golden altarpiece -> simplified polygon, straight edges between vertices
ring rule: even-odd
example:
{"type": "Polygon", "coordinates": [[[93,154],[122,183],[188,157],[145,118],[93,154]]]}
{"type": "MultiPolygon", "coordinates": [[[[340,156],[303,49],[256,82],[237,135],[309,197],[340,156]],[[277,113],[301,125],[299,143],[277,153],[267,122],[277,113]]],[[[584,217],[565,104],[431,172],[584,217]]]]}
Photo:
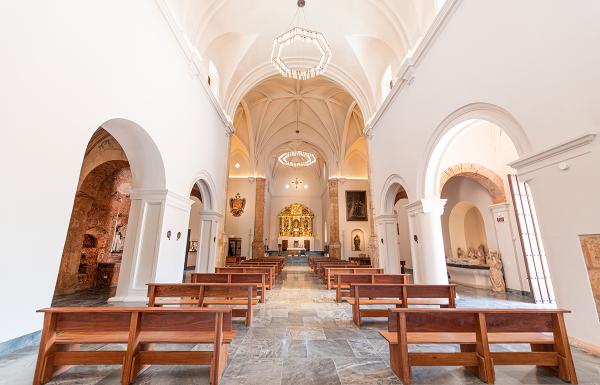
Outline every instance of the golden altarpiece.
{"type": "Polygon", "coordinates": [[[314,214],[309,208],[299,203],[293,203],[282,210],[279,214],[279,237],[313,237],[313,222],[314,214]]]}

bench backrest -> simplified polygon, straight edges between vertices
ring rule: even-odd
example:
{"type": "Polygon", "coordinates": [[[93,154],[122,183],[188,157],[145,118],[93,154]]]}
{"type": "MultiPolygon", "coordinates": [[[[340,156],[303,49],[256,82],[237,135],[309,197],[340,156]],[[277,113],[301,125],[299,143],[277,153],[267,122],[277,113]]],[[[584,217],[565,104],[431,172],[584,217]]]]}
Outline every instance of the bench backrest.
{"type": "Polygon", "coordinates": [[[247,298],[250,292],[253,298],[257,296],[257,287],[255,284],[243,283],[188,283],[174,284],[152,283],[148,285],[149,306],[154,306],[157,298],[175,298],[185,297],[198,298],[201,303],[203,298],[211,297],[226,298],[247,298]]]}
{"type": "Polygon", "coordinates": [[[388,331],[393,332],[398,331],[401,314],[406,318],[406,332],[473,332],[477,330],[478,314],[484,314],[486,322],[487,333],[519,333],[554,332],[554,320],[557,315],[561,315],[567,311],[556,309],[439,309],[412,308],[408,309],[389,309],[388,331]]]}
{"type": "Polygon", "coordinates": [[[250,266],[234,266],[230,267],[219,267],[215,268],[216,273],[266,273],[271,277],[274,273],[274,268],[270,267],[250,266]]]}
{"type": "Polygon", "coordinates": [[[357,284],[361,283],[366,284],[404,284],[408,283],[409,275],[397,274],[339,274],[339,284],[357,284]]]}
{"type": "Polygon", "coordinates": [[[413,298],[428,299],[448,299],[448,305],[455,308],[455,302],[456,294],[455,285],[433,285],[411,284],[358,284],[352,284],[351,292],[354,297],[365,298],[400,298],[404,300],[413,298]]]}
{"type": "Polygon", "coordinates": [[[192,283],[249,283],[264,284],[266,281],[266,276],[269,273],[191,273],[191,279],[192,283]]]}
{"type": "Polygon", "coordinates": [[[383,268],[355,267],[328,267],[325,269],[329,271],[325,273],[331,276],[342,274],[383,274],[383,268]]]}
{"type": "Polygon", "coordinates": [[[139,321],[139,331],[160,332],[190,332],[207,331],[214,332],[217,321],[218,315],[222,314],[223,324],[223,331],[232,331],[231,309],[215,308],[154,308],[132,307],[75,307],[61,308],[44,308],[38,311],[55,317],[54,330],[59,333],[64,332],[77,332],[92,335],[97,332],[113,332],[117,335],[124,335],[131,331],[131,325],[136,316],[141,317],[139,321]]]}

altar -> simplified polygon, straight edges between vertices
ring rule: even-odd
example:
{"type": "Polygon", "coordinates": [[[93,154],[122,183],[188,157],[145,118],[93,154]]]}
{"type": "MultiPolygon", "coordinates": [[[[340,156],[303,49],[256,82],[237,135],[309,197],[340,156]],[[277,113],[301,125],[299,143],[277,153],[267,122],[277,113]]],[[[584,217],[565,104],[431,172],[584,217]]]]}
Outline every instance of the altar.
{"type": "Polygon", "coordinates": [[[305,254],[314,246],[313,225],[314,214],[309,208],[299,203],[294,203],[284,208],[279,214],[279,226],[278,247],[280,251],[293,255],[298,255],[305,254]]]}

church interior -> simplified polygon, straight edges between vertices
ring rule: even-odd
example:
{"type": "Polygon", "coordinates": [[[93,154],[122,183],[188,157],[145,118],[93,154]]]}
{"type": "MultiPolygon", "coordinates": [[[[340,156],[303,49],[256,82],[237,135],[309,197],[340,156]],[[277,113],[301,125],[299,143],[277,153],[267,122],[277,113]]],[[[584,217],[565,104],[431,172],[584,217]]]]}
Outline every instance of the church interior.
{"type": "Polygon", "coordinates": [[[600,49],[600,1],[358,0],[242,0],[10,1],[0,3],[2,130],[6,144],[0,153],[3,177],[0,287],[7,295],[0,320],[0,384],[122,384],[316,384],[600,384],[600,125],[600,49]]]}

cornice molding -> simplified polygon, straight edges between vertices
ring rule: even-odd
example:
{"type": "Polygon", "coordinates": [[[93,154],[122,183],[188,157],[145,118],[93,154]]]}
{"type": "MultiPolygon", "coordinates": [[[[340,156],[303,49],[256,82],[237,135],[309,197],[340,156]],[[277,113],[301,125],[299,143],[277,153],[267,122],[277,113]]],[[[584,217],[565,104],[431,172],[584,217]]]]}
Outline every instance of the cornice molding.
{"type": "Polygon", "coordinates": [[[442,215],[447,199],[441,199],[431,198],[429,199],[421,199],[406,205],[407,214],[410,216],[415,216],[419,214],[423,214],[432,213],[442,215]]]}
{"type": "Polygon", "coordinates": [[[593,142],[597,135],[595,134],[587,134],[527,156],[507,164],[518,171],[519,175],[527,174],[549,166],[563,162],[570,159],[584,155],[592,151],[589,145],[593,142]]]}
{"type": "Polygon", "coordinates": [[[398,79],[380,106],[365,124],[364,133],[367,137],[371,138],[374,133],[374,128],[380,120],[398,94],[407,86],[411,85],[415,77],[416,69],[427,53],[429,49],[449,19],[450,15],[458,6],[461,0],[446,0],[445,4],[440,10],[425,35],[410,54],[403,60],[399,70],[394,78],[398,79]]]}
{"type": "Polygon", "coordinates": [[[217,99],[204,80],[207,75],[202,69],[201,63],[202,61],[197,52],[192,51],[183,31],[173,15],[168,5],[165,0],[154,0],[174,36],[185,59],[189,64],[194,76],[198,79],[213,108],[224,125],[226,135],[230,135],[235,132],[232,120],[225,112],[217,99]]]}

